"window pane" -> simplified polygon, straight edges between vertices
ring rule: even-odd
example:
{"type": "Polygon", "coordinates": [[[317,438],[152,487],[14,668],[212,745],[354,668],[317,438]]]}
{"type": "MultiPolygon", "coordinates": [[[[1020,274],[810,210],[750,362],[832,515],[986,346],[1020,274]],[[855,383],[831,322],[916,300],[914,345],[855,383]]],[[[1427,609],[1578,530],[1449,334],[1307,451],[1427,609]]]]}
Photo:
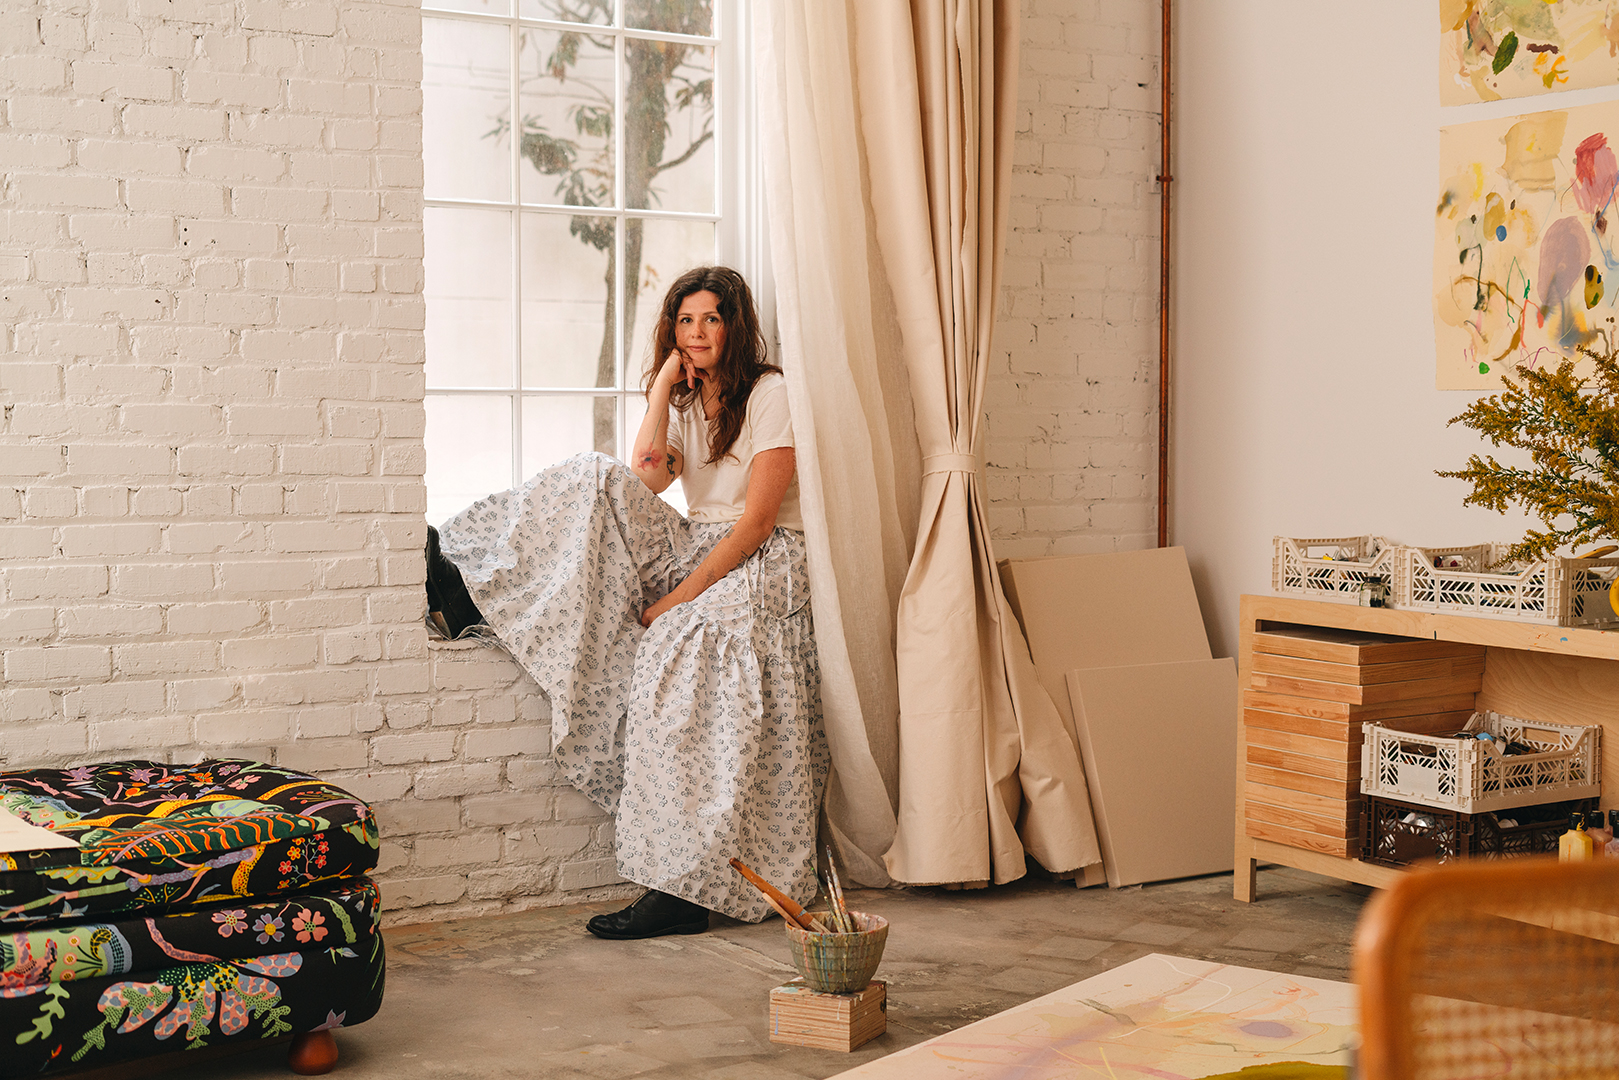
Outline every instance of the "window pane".
{"type": "Polygon", "coordinates": [[[631,268],[636,287],[625,314],[628,330],[625,341],[625,381],[631,387],[642,385],[641,376],[650,360],[651,340],[664,293],[682,273],[696,266],[713,264],[715,258],[716,228],[712,223],[695,221],[626,219],[625,265],[631,268]]]}
{"type": "Polygon", "coordinates": [[[559,395],[555,396],[526,396],[522,399],[523,473],[526,479],[546,466],[578,453],[595,450],[617,457],[616,397],[607,396],[559,395]]]}
{"type": "Polygon", "coordinates": [[[424,193],[426,197],[507,201],[511,192],[509,126],[510,110],[510,27],[449,19],[423,18],[423,127],[424,193]]]}
{"type": "Polygon", "coordinates": [[[571,387],[614,386],[616,376],[614,319],[607,281],[613,264],[615,219],[560,213],[527,213],[522,215],[523,377],[525,387],[571,387]]]}
{"type": "MultiPolygon", "coordinates": [[[[646,404],[644,395],[633,392],[626,396],[625,406],[626,418],[621,451],[618,456],[623,460],[628,461],[633,450],[632,444],[636,436],[645,413],[646,404]]],[[[673,506],[684,515],[688,509],[684,494],[683,485],[677,480],[661,493],[660,497],[673,506]]]]}
{"type": "Polygon", "coordinates": [[[522,127],[521,197],[524,202],[604,207],[613,205],[613,45],[610,37],[580,33],[522,29],[520,62],[522,127]]]}
{"type": "Polygon", "coordinates": [[[511,212],[429,207],[424,212],[424,227],[426,380],[430,387],[509,387],[513,385],[511,212]]]}
{"type": "Polygon", "coordinates": [[[427,521],[439,524],[481,497],[512,487],[511,399],[503,396],[426,396],[425,448],[427,461],[425,480],[428,493],[427,521]]]}
{"type": "Polygon", "coordinates": [[[459,11],[502,16],[509,16],[511,12],[510,0],[422,0],[422,9],[429,10],[459,11]]]}
{"type": "Polygon", "coordinates": [[[685,34],[708,36],[712,34],[714,0],[626,0],[626,25],[633,28],[685,34]]]}
{"type": "Polygon", "coordinates": [[[611,24],[613,17],[613,0],[520,0],[519,13],[521,17],[606,25],[611,24]]]}
{"type": "Polygon", "coordinates": [[[625,41],[625,198],[627,207],[711,213],[714,209],[715,168],[713,91],[714,49],[630,38],[625,41]]]}

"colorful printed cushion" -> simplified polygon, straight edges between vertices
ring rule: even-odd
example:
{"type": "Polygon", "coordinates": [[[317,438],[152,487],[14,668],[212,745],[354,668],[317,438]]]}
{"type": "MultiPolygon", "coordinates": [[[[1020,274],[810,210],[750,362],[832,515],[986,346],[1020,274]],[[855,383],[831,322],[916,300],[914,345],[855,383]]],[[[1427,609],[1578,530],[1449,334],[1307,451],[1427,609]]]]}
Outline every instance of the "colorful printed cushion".
{"type": "Polygon", "coordinates": [[[339,788],[303,773],[247,760],[210,760],[189,767],[146,761],[125,761],[69,769],[0,773],[0,805],[25,821],[78,841],[78,848],[0,854],[0,928],[139,912],[161,912],[244,897],[265,898],[305,889],[312,883],[363,875],[376,866],[378,835],[370,807],[339,788]]]}
{"type": "Polygon", "coordinates": [[[249,1041],[356,1024],[376,1014],[382,999],[385,967],[377,888],[362,877],[277,900],[243,902],[158,916],[68,924],[0,935],[0,1078],[33,1076],[47,1069],[98,1066],[130,1058],[233,1041],[249,1041]]]}

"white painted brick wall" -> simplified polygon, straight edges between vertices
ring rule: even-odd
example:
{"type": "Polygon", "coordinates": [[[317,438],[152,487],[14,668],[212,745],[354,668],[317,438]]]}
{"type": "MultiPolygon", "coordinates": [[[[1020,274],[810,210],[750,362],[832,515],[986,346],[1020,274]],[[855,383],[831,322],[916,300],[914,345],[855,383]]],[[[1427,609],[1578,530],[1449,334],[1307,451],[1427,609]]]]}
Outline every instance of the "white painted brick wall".
{"type": "Polygon", "coordinates": [[[428,646],[422,625],[423,387],[419,15],[412,0],[134,0],[108,4],[14,1],[0,11],[0,767],[21,769],[140,755],[176,761],[236,753],[325,775],[377,804],[384,837],[380,875],[391,923],[627,893],[612,874],[611,823],[559,779],[549,759],[547,703],[511,660],[478,646],[428,646]]]}
{"type": "Polygon", "coordinates": [[[994,549],[1001,558],[1133,549],[1156,544],[1157,316],[1159,232],[1158,200],[1161,10],[1158,0],[1024,0],[1020,100],[1012,192],[1011,227],[987,398],[987,491],[994,549]]]}

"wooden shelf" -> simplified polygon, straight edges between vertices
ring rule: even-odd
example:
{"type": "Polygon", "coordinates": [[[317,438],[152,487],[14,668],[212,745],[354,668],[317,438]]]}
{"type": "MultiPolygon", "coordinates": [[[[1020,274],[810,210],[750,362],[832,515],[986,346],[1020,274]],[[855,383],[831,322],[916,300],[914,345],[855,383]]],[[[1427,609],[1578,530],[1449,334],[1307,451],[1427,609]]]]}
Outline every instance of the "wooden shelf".
{"type": "MultiPolygon", "coordinates": [[[[1242,596],[1238,659],[1240,687],[1249,688],[1253,674],[1254,633],[1284,625],[1326,627],[1487,647],[1482,689],[1476,695],[1475,706],[1526,718],[1572,724],[1600,723],[1612,732],[1606,741],[1611,751],[1619,751],[1619,696],[1619,633],[1403,610],[1377,609],[1282,597],[1242,596]]],[[[1240,901],[1255,899],[1255,867],[1261,862],[1280,864],[1381,888],[1397,878],[1402,871],[1246,835],[1248,811],[1243,795],[1248,775],[1246,727],[1238,710],[1238,801],[1235,818],[1236,871],[1233,896],[1240,901]]],[[[1609,752],[1603,759],[1604,809],[1614,800],[1608,792],[1619,792],[1619,752],[1609,752]]]]}

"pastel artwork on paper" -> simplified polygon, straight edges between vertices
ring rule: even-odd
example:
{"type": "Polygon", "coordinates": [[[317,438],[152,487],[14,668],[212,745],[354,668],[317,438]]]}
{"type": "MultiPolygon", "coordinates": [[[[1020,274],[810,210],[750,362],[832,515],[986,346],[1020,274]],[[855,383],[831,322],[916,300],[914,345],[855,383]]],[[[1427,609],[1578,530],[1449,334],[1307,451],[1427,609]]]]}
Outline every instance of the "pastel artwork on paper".
{"type": "Polygon", "coordinates": [[[1441,130],[1441,186],[1437,201],[1434,258],[1434,303],[1438,389],[1499,389],[1501,376],[1519,366],[1554,367],[1565,359],[1581,362],[1580,348],[1600,346],[1612,332],[1616,294],[1613,289],[1615,189],[1619,181],[1619,102],[1448,127],[1441,130]]]}
{"type": "Polygon", "coordinates": [[[1619,83],[1619,12],[1610,0],[1438,0],[1440,19],[1440,88],[1442,105],[1455,105],[1619,83]]]}
{"type": "Polygon", "coordinates": [[[908,1080],[913,1077],[949,1076],[957,1080],[1348,1080],[1356,1017],[1354,988],[1350,984],[1158,954],[1152,954],[841,1074],[838,1080],[908,1080]]]}

